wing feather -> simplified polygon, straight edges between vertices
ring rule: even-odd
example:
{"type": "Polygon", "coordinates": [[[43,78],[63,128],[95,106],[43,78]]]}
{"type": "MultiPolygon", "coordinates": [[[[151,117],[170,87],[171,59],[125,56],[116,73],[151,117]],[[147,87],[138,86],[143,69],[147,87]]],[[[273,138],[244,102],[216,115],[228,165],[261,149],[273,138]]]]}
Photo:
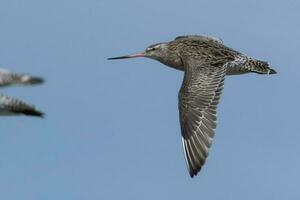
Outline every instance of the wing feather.
{"type": "Polygon", "coordinates": [[[195,176],[201,169],[204,164],[209,153],[209,148],[211,147],[214,134],[214,130],[216,127],[216,110],[223,87],[226,70],[226,65],[213,66],[197,62],[187,58],[185,63],[185,77],[179,93],[179,103],[180,119],[182,138],[186,161],[189,171],[191,177],[195,176]]]}

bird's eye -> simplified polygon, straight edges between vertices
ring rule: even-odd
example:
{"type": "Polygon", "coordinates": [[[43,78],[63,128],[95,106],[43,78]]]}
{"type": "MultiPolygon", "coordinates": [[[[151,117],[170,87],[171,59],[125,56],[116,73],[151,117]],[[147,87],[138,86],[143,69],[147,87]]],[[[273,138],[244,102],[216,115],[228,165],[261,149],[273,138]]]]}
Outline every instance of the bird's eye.
{"type": "Polygon", "coordinates": [[[154,47],[151,47],[147,48],[147,51],[154,51],[156,49],[154,47]]]}

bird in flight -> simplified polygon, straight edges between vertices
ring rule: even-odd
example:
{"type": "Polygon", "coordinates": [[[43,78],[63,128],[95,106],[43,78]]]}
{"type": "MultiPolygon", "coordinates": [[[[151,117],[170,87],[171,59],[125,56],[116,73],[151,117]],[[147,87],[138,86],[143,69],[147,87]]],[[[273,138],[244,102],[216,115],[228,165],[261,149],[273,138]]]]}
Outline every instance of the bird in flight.
{"type": "Polygon", "coordinates": [[[154,44],[149,46],[145,51],[125,56],[109,58],[109,60],[142,57],[150,58],[158,61],[172,68],[179,70],[184,71],[184,78],[179,93],[179,113],[183,147],[188,170],[191,177],[194,177],[201,169],[204,164],[209,152],[215,132],[217,116],[217,106],[219,102],[223,87],[224,81],[226,75],[236,75],[248,73],[267,74],[276,74],[275,70],[270,68],[267,62],[252,58],[245,55],[224,45],[222,40],[214,37],[197,35],[178,36],[173,41],[154,44]]]}
{"type": "MultiPolygon", "coordinates": [[[[32,116],[39,117],[43,117],[44,115],[45,114],[38,110],[32,105],[30,105],[20,100],[1,94],[0,95],[0,116],[22,115],[32,116]]],[[[44,82],[43,78],[31,76],[26,74],[21,74],[13,73],[9,71],[4,69],[0,69],[0,87],[3,87],[15,85],[31,85],[40,84],[44,82]]]]}

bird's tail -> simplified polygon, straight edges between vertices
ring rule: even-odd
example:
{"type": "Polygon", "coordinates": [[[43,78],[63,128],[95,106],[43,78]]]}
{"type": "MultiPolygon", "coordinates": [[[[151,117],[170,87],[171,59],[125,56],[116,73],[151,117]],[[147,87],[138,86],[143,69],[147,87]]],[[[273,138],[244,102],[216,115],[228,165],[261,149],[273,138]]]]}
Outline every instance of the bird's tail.
{"type": "Polygon", "coordinates": [[[249,71],[254,72],[260,74],[275,74],[277,73],[274,69],[270,68],[268,62],[262,61],[260,60],[250,59],[246,61],[245,66],[249,71]]]}

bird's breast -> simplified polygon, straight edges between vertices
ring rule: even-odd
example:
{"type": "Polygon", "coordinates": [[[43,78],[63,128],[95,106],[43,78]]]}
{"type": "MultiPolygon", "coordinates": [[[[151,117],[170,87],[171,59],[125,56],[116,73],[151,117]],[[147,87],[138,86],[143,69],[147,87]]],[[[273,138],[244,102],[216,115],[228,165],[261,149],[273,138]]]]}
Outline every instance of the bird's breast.
{"type": "Polygon", "coordinates": [[[169,67],[179,70],[184,71],[184,66],[180,58],[171,58],[169,59],[159,60],[160,62],[169,67]]]}

